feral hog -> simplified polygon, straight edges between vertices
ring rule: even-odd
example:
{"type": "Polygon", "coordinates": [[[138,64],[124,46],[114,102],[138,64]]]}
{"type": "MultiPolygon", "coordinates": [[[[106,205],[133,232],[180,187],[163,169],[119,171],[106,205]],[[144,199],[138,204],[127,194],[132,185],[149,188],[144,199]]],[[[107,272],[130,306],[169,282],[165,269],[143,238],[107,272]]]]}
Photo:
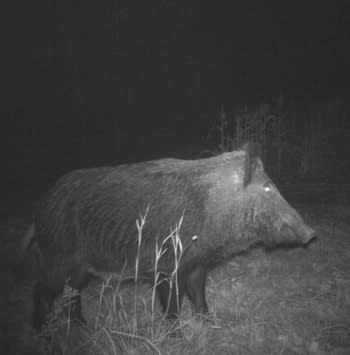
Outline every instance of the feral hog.
{"type": "MultiPolygon", "coordinates": [[[[164,253],[157,262],[157,270],[160,276],[156,287],[160,302],[168,318],[177,317],[183,296],[187,296],[191,302],[195,312],[208,312],[205,296],[205,286],[208,271],[223,263],[237,253],[245,250],[258,243],[271,247],[282,244],[307,244],[315,235],[315,231],[304,222],[298,212],[287,203],[265,172],[255,144],[247,143],[239,150],[204,159],[192,160],[164,159],[133,164],[73,171],[59,179],[44,201],[36,217],[32,231],[23,242],[25,246],[35,239],[41,253],[42,275],[35,291],[35,327],[40,328],[55,298],[62,290],[68,278],[72,288],[79,290],[86,286],[92,274],[107,272],[135,271],[135,260],[138,254],[138,276],[154,284],[156,242],[158,247],[181,220],[179,235],[183,247],[177,270],[177,292],[168,281],[174,269],[174,251],[169,240],[164,253]],[[140,241],[135,222],[146,210],[147,214],[140,241]]],[[[77,295],[74,317],[81,318],[80,299],[77,295]]]]}

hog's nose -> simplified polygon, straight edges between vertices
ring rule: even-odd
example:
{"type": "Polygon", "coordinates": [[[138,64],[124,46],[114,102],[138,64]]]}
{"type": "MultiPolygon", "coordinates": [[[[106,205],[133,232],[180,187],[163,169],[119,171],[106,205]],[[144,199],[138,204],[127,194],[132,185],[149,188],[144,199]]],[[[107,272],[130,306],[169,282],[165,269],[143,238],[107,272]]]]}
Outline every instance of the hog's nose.
{"type": "Polygon", "coordinates": [[[304,243],[306,244],[310,242],[310,241],[316,237],[316,231],[313,229],[309,227],[308,226],[304,236],[304,243]]]}

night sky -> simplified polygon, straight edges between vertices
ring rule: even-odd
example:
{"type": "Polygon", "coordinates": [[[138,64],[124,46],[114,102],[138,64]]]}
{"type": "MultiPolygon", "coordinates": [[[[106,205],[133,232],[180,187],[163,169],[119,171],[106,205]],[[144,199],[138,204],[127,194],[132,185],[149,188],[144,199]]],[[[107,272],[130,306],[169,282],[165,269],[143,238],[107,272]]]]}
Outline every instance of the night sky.
{"type": "Polygon", "coordinates": [[[50,177],[54,177],[72,168],[157,158],[166,156],[191,157],[207,144],[205,140],[222,106],[229,115],[242,107],[270,101],[282,94],[287,100],[320,101],[335,97],[347,102],[349,96],[350,30],[350,3],[346,1],[311,2],[259,1],[174,1],[114,0],[104,1],[38,0],[13,2],[4,21],[7,40],[3,53],[6,61],[4,73],[7,96],[2,107],[3,129],[6,145],[8,175],[11,181],[50,177]]]}

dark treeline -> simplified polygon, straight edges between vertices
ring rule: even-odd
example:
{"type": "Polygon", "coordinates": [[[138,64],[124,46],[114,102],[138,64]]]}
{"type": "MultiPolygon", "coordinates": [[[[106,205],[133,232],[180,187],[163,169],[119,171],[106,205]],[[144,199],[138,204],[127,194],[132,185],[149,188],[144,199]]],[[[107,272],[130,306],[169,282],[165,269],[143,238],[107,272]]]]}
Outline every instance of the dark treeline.
{"type": "MultiPolygon", "coordinates": [[[[5,78],[7,97],[2,109],[9,176],[11,180],[57,175],[74,167],[140,160],[172,155],[184,157],[197,156],[199,151],[216,146],[217,138],[205,139],[214,125],[222,104],[230,116],[246,106],[255,107],[263,103],[268,103],[282,92],[290,101],[321,102],[331,97],[348,97],[348,84],[347,7],[339,1],[339,6],[327,8],[319,4],[317,14],[312,6],[278,6],[271,8],[260,2],[253,5],[233,4],[215,8],[208,2],[187,1],[185,6],[176,6],[164,1],[147,2],[141,1],[74,1],[41,0],[34,2],[21,2],[20,6],[10,4],[5,23],[8,35],[8,46],[4,52],[6,63],[5,78]]],[[[334,148],[343,155],[346,138],[338,140],[327,137],[321,145],[327,153],[334,148]]],[[[306,128],[297,114],[292,118],[297,121],[297,130],[292,133],[303,144],[304,134],[322,128],[312,127],[306,128]]],[[[297,110],[305,112],[305,119],[315,121],[304,109],[297,110]]]]}

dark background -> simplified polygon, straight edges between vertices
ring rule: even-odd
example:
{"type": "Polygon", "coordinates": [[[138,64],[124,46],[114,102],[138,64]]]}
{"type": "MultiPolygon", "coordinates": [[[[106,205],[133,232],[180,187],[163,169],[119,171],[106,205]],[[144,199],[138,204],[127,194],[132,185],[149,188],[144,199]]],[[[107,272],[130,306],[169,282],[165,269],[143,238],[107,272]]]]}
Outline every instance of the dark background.
{"type": "MultiPolygon", "coordinates": [[[[5,63],[3,69],[6,92],[1,115],[6,169],[10,187],[51,179],[73,168],[142,160],[170,156],[189,158],[197,156],[204,149],[215,146],[217,137],[208,135],[217,120],[218,114],[223,106],[228,117],[241,108],[272,102],[282,95],[285,102],[324,102],[334,98],[346,104],[349,98],[350,28],[350,3],[346,1],[313,2],[257,1],[177,1],[111,0],[105,1],[38,0],[12,2],[4,13],[6,40],[2,52],[5,63]]],[[[327,138],[336,142],[336,150],[342,151],[339,159],[346,159],[350,138],[349,116],[344,114],[342,134],[327,138]]],[[[300,129],[293,135],[303,135],[304,131],[300,129]]],[[[308,120],[306,116],[294,120],[308,120]]]]}

